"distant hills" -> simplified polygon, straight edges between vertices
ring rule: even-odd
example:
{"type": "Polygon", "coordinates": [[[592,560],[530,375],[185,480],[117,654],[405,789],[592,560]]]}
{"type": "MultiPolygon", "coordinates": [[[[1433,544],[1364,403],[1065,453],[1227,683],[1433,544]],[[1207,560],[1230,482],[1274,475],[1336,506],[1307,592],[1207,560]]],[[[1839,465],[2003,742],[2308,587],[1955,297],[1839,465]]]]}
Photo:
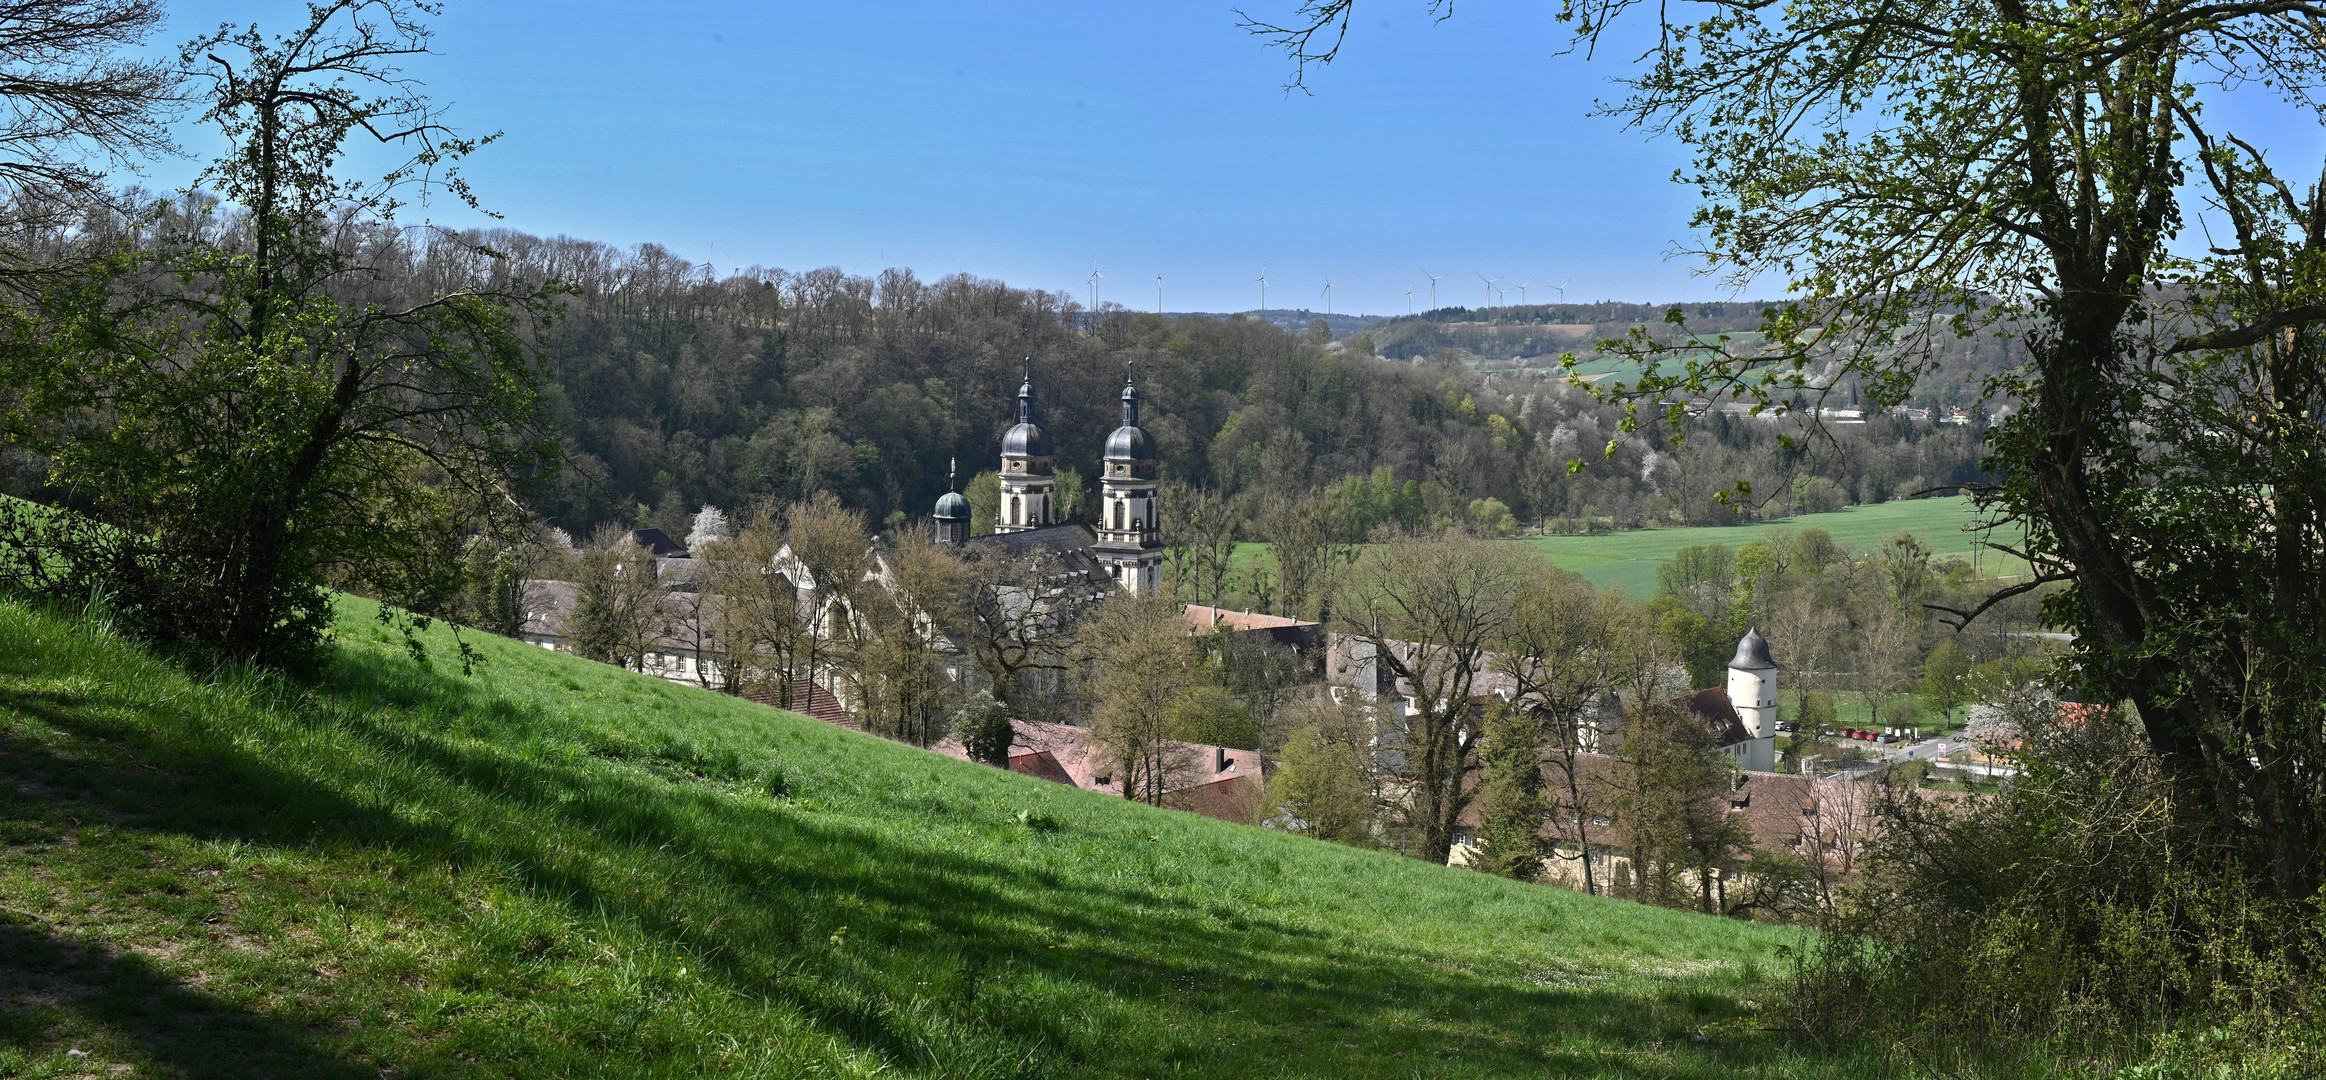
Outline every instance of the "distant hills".
{"type": "Polygon", "coordinates": [[[1330,314],[1315,312],[1305,309],[1270,309],[1229,313],[1205,312],[1167,312],[1165,318],[1197,317],[1225,320],[1233,314],[1264,321],[1292,331],[1305,331],[1316,321],[1323,320],[1331,333],[1337,338],[1363,331],[1388,321],[1392,317],[1372,315],[1330,314]]]}

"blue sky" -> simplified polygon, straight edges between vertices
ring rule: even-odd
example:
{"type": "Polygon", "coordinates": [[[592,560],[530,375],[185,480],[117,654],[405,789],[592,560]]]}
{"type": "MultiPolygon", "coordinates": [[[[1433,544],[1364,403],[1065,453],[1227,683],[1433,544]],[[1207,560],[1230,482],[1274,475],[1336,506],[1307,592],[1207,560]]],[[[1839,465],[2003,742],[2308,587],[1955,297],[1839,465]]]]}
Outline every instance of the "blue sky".
{"type": "MultiPolygon", "coordinates": [[[[1667,252],[1686,238],[1691,193],[1669,182],[1683,151],[1589,113],[1633,52],[1603,48],[1596,60],[1568,54],[1546,0],[1463,0],[1454,19],[1432,23],[1425,0],[1371,0],[1340,62],[1311,76],[1312,96],[1285,92],[1286,60],[1242,31],[1225,3],[797,3],[450,0],[432,56],[412,66],[465,131],[507,133],[467,168],[481,196],[512,228],[619,243],[658,242],[693,260],[799,269],[909,267],[928,278],[959,270],[1083,297],[1095,262],[1101,300],[1152,309],[1158,273],[1170,311],[1256,308],[1265,265],[1270,307],[1322,307],[1329,274],[1334,310],[1392,314],[1428,306],[1428,272],[1440,275],[1438,303],[1476,305],[1485,297],[1479,275],[1534,282],[1527,299],[1619,300],[1719,298],[1725,291],[1667,252]]],[[[287,30],[303,8],[280,0],[172,0],[171,45],[227,19],[287,30]]],[[[166,188],[186,182],[194,164],[158,164],[149,181],[166,188]]],[[[1297,0],[1247,0],[1254,15],[1288,15],[1297,0]]],[[[186,131],[189,151],[209,150],[199,131],[186,131]]],[[[472,220],[441,205],[438,220],[472,220]]]]}

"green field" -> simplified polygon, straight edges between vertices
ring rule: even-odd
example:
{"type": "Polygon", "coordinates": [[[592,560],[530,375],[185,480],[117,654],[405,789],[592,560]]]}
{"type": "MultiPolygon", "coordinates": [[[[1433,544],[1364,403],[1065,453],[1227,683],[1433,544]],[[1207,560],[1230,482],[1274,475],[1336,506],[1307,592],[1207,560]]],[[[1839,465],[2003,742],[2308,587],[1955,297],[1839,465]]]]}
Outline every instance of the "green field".
{"type": "MultiPolygon", "coordinates": [[[[1509,542],[1528,546],[1556,565],[1578,572],[1597,587],[1620,586],[1634,599],[1652,598],[1657,587],[1656,568],[1686,546],[1715,544],[1738,548],[1780,528],[1797,532],[1824,528],[1839,546],[1855,551],[1872,549],[1901,532],[1912,532],[1939,557],[1971,558],[1977,537],[1962,528],[1972,520],[1970,502],[1965,496],[1888,502],[1765,522],[1738,525],[1640,529],[1513,539],[1509,542]]],[[[2024,563],[1997,551],[1981,550],[1976,564],[1982,576],[2013,576],[2024,572],[2024,563]]],[[[1266,543],[1238,543],[1233,564],[1240,579],[1248,576],[1269,557],[1266,543]]]]}
{"type": "Polygon", "coordinates": [[[344,605],[336,666],[308,689],[235,673],[203,682],[93,626],[0,600],[0,1076],[375,1077],[885,1076],[1358,1077],[1584,1076],[1742,1078],[1888,1075],[1868,1059],[1790,1043],[1758,1009],[1798,932],[1600,899],[1157,809],[952,760],[739,701],[489,637],[477,676],[450,670],[441,629],[433,669],[415,664],[356,600],[344,605]]]}
{"type": "MultiPolygon", "coordinates": [[[[1899,532],[1911,532],[1939,557],[1954,555],[1970,560],[1977,537],[1963,528],[1973,520],[1969,498],[1959,496],[1899,501],[1851,507],[1831,512],[1742,525],[1665,528],[1527,538],[1520,541],[1542,552],[1554,564],[1579,572],[1597,586],[1620,585],[1634,598],[1649,598],[1656,590],[1656,567],[1685,546],[1720,544],[1736,548],[1760,538],[1773,529],[1826,529],[1840,546],[1853,550],[1872,549],[1899,532]]],[[[2023,563],[1991,550],[1979,553],[1978,565],[1982,575],[1999,576],[2021,572],[2023,563]]]]}

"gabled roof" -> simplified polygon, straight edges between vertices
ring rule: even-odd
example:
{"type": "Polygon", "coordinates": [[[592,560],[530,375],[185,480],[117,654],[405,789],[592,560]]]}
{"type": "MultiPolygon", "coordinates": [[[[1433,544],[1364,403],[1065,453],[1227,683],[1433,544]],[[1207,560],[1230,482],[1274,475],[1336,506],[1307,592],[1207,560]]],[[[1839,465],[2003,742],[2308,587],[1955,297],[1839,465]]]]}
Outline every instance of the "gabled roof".
{"type": "Polygon", "coordinates": [[[674,541],[660,528],[648,528],[633,531],[630,535],[633,543],[649,548],[652,554],[658,558],[686,558],[690,556],[684,546],[674,541]]]}
{"type": "Polygon", "coordinates": [[[1689,712],[1704,723],[1716,746],[1723,747],[1750,740],[1752,736],[1734,707],[1725,689],[1706,689],[1672,700],[1669,704],[1689,712]]]}

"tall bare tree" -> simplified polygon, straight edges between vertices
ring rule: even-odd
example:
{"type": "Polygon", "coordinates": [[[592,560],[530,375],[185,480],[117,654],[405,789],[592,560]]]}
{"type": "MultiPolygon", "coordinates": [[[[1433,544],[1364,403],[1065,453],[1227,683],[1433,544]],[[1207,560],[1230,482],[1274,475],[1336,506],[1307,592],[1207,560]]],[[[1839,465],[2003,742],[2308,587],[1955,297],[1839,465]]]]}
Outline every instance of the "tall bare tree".
{"type": "Polygon", "coordinates": [[[1166,553],[1190,598],[1215,606],[1220,603],[1233,563],[1239,521],[1229,501],[1215,491],[1173,482],[1161,493],[1162,504],[1173,509],[1161,518],[1166,553]]]}
{"type": "Polygon", "coordinates": [[[1056,712],[1052,692],[1062,685],[1074,662],[1073,648],[1078,620],[1100,591],[1064,566],[1061,555],[1037,549],[1019,551],[998,545],[965,552],[960,587],[949,597],[932,597],[929,613],[943,635],[973,661],[997,700],[1019,717],[1046,717],[1056,712]]]}
{"type": "Polygon", "coordinates": [[[928,612],[964,587],[965,573],[960,562],[920,530],[908,531],[886,555],[887,574],[861,592],[856,609],[863,626],[863,636],[850,655],[845,669],[865,725],[872,732],[926,747],[948,734],[955,705],[954,684],[945,671],[945,644],[928,612]]]}
{"type": "Polygon", "coordinates": [[[804,667],[788,680],[796,693],[848,664],[848,655],[860,642],[865,629],[856,612],[868,571],[869,531],[862,513],[844,506],[826,492],[789,506],[784,518],[784,541],[807,580],[795,583],[810,591],[805,635],[798,656],[804,667]]]}
{"type": "Polygon", "coordinates": [[[1402,539],[1372,549],[1371,560],[1352,576],[1358,581],[1338,611],[1343,632],[1371,644],[1377,661],[1393,676],[1407,707],[1384,704],[1401,759],[1392,771],[1405,787],[1414,856],[1439,863],[1448,859],[1459,819],[1472,801],[1484,715],[1476,699],[1491,668],[1490,646],[1506,637],[1516,617],[1515,597],[1521,580],[1538,569],[1510,547],[1449,533],[1430,537],[1402,539]]]}
{"type": "Polygon", "coordinates": [[[177,101],[177,75],[168,64],[129,56],[165,19],[160,0],[10,0],[0,4],[0,188],[15,196],[18,210],[93,190],[102,178],[92,161],[123,165],[174,149],[165,124],[177,101]]]}
{"type": "Polygon", "coordinates": [[[719,542],[700,557],[707,563],[706,590],[720,598],[716,610],[719,678],[723,692],[740,693],[760,685],[772,689],[776,701],[792,702],[795,678],[811,631],[800,590],[777,562],[784,547],[783,521],[776,507],[764,505],[755,510],[735,536],[719,542]]]}

